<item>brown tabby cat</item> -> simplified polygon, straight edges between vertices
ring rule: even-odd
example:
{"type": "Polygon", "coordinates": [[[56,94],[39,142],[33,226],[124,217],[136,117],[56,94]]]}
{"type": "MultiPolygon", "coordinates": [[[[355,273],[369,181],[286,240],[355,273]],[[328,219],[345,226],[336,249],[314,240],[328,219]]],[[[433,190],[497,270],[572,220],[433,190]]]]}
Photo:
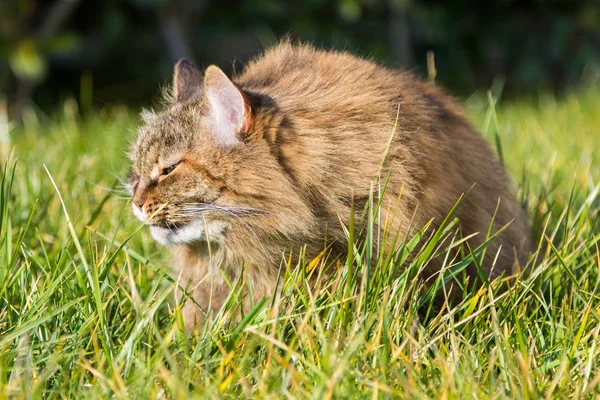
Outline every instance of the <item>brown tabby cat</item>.
{"type": "MultiPolygon", "coordinates": [[[[217,66],[209,66],[204,73],[184,59],[175,66],[172,98],[166,110],[157,115],[144,111],[144,123],[132,152],[131,184],[134,214],[149,225],[153,237],[161,244],[173,246],[174,265],[183,286],[188,285],[198,304],[208,311],[219,310],[229,291],[223,275],[235,282],[246,264],[255,300],[273,293],[281,259],[307,245],[307,260],[327,246],[339,255],[347,242],[343,227],[348,225],[352,200],[359,211],[367,201],[375,176],[390,176],[382,203],[382,218],[401,239],[432,219],[434,228],[447,214],[461,196],[472,188],[456,213],[463,236],[475,234],[468,242],[473,249],[483,242],[495,213],[494,231],[509,225],[487,248],[483,267],[491,278],[511,273],[516,262],[523,262],[528,250],[526,218],[513,197],[505,171],[456,104],[432,85],[416,79],[409,73],[392,70],[342,52],[321,51],[307,45],[295,45],[284,42],[250,64],[240,76],[230,80],[217,66]]],[[[189,300],[184,307],[185,324],[190,328],[205,315],[189,300]]],[[[440,261],[433,259],[424,273],[432,276],[440,267],[440,261]]]]}

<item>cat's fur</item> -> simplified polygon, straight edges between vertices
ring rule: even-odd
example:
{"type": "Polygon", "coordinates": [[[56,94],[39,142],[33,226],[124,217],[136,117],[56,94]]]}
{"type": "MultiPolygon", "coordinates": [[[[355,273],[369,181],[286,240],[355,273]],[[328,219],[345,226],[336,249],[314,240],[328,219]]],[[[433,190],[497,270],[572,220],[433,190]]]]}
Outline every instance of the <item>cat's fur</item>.
{"type": "MultiPolygon", "coordinates": [[[[202,73],[186,60],[176,66],[171,103],[159,115],[144,112],[144,123],[132,151],[132,187],[134,213],[149,223],[153,236],[161,243],[173,246],[174,266],[182,285],[189,287],[200,306],[218,311],[229,291],[222,273],[234,282],[246,264],[255,299],[272,294],[280,262],[290,250],[294,255],[306,244],[308,260],[327,246],[340,255],[347,240],[342,225],[348,225],[353,196],[356,209],[361,210],[369,196],[373,179],[379,175],[389,179],[382,204],[383,221],[388,220],[388,230],[403,237],[433,219],[433,227],[440,223],[461,196],[473,187],[457,212],[463,236],[478,233],[468,241],[473,249],[483,241],[495,213],[494,231],[509,225],[488,247],[483,267],[491,278],[511,273],[516,262],[523,262],[528,247],[526,218],[512,195],[506,172],[468,121],[459,107],[433,85],[417,79],[409,73],[389,69],[346,53],[322,51],[306,45],[295,45],[283,42],[247,66],[243,73],[231,81],[215,65],[202,73]]],[[[184,315],[187,327],[202,319],[203,314],[188,300],[184,315]]],[[[440,260],[433,260],[425,272],[429,276],[439,268],[440,260]]]]}

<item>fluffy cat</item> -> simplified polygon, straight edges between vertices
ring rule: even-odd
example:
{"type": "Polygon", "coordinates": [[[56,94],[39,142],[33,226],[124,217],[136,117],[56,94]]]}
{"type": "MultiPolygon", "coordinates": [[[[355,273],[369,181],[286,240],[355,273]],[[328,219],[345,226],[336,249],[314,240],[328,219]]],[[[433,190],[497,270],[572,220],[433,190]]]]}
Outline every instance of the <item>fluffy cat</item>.
{"type": "MultiPolygon", "coordinates": [[[[159,114],[143,112],[144,122],[131,152],[132,168],[130,181],[135,215],[148,224],[154,239],[173,248],[173,265],[181,284],[188,287],[197,303],[207,312],[219,310],[229,291],[223,275],[235,282],[246,264],[255,299],[272,295],[281,259],[305,246],[308,260],[328,245],[333,253],[342,254],[347,242],[343,227],[348,225],[352,202],[360,211],[368,199],[373,179],[380,174],[389,179],[382,203],[382,220],[390,219],[392,230],[403,238],[433,219],[433,228],[444,219],[462,194],[469,192],[456,214],[463,236],[477,234],[468,240],[473,249],[484,241],[494,214],[494,231],[509,225],[487,248],[483,267],[490,278],[512,273],[515,264],[524,262],[529,247],[526,217],[513,197],[505,171],[458,106],[432,84],[423,82],[406,72],[389,69],[342,52],[330,52],[284,42],[249,64],[241,75],[231,80],[217,66],[210,66],[203,73],[185,59],[176,64],[170,104],[159,114]]],[[[204,313],[189,300],[184,307],[185,324],[189,327],[204,319],[204,313]]],[[[439,269],[440,261],[433,259],[424,273],[431,276],[439,269]]]]}

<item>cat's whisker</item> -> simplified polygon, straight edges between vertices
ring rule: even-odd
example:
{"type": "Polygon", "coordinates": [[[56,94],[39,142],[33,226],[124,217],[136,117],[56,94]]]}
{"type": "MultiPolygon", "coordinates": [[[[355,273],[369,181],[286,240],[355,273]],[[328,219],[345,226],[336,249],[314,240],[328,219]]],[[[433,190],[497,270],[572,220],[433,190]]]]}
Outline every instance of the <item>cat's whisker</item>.
{"type": "Polygon", "coordinates": [[[129,187],[129,184],[127,179],[120,176],[113,172],[106,169],[105,169],[110,175],[118,181],[120,185],[126,189],[129,187]]]}
{"type": "Polygon", "coordinates": [[[235,214],[240,215],[245,215],[250,216],[264,214],[276,215],[276,213],[266,210],[250,207],[226,206],[219,206],[212,204],[201,204],[195,205],[187,204],[181,208],[187,211],[195,211],[211,209],[237,213],[235,214]]]}
{"type": "Polygon", "coordinates": [[[112,188],[96,184],[94,187],[100,189],[100,190],[112,193],[116,193],[130,196],[130,193],[124,189],[112,188]]]}
{"type": "Polygon", "coordinates": [[[259,217],[263,215],[255,213],[238,213],[226,210],[197,210],[195,211],[187,211],[183,213],[177,214],[183,217],[202,217],[212,213],[212,214],[221,213],[232,217],[241,218],[259,217]]]}
{"type": "Polygon", "coordinates": [[[202,205],[205,207],[194,207],[194,211],[191,213],[179,213],[175,215],[180,218],[191,218],[189,217],[202,218],[206,222],[206,217],[210,217],[212,219],[228,219],[233,218],[240,222],[243,227],[248,230],[255,240],[257,245],[260,246],[263,256],[268,257],[268,253],[264,245],[253,227],[241,217],[249,215],[239,215],[231,210],[229,210],[225,207],[221,207],[217,206],[207,207],[209,205],[202,205]]]}

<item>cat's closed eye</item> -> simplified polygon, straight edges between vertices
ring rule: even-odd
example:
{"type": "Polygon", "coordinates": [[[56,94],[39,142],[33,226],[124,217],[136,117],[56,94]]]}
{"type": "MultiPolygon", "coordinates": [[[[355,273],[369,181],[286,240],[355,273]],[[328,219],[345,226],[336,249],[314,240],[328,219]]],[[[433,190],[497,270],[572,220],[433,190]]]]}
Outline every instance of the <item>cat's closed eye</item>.
{"type": "Polygon", "coordinates": [[[163,177],[165,177],[170,174],[179,166],[180,162],[178,162],[162,169],[160,175],[163,177]]]}

